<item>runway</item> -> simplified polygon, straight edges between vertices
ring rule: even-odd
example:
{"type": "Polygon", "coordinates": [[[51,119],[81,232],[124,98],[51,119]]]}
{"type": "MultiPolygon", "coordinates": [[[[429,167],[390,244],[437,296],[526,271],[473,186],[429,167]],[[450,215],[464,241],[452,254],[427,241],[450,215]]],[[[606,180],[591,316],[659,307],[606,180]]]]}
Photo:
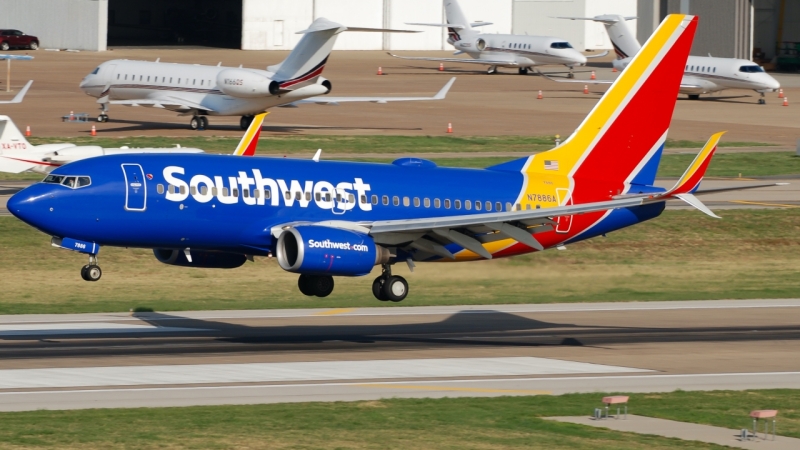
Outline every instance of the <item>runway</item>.
{"type": "Polygon", "coordinates": [[[800,388],[800,363],[795,356],[800,348],[800,299],[711,301],[423,307],[238,311],[207,311],[170,313],[38,315],[0,316],[0,411],[59,409],[264,403],[374,399],[392,397],[543,395],[571,392],[643,392],[703,389],[800,388]]]}

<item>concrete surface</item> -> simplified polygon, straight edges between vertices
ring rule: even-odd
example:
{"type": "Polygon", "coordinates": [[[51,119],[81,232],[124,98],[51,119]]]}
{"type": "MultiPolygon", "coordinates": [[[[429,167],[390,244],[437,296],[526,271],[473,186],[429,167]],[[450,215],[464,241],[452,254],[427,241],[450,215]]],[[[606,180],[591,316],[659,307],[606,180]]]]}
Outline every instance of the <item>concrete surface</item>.
{"type": "MultiPolygon", "coordinates": [[[[696,441],[744,449],[760,449],[793,450],[800,448],[800,439],[781,436],[777,436],[775,440],[762,439],[763,434],[759,434],[761,437],[743,441],[740,437],[741,431],[711,426],[633,415],[629,415],[627,420],[594,420],[588,417],[551,417],[546,419],[561,422],[577,424],[620,431],[662,436],[692,441],[696,441]]],[[[748,427],[749,418],[743,417],[742,424],[743,428],[748,427]]]]}

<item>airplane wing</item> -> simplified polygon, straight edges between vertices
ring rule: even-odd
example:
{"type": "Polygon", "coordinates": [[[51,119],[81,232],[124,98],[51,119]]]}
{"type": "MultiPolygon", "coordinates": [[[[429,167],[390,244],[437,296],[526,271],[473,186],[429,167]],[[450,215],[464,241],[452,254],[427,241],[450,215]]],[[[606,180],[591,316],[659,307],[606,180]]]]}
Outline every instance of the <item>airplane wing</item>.
{"type": "Polygon", "coordinates": [[[193,109],[209,111],[213,111],[213,109],[203,105],[178,98],[168,97],[161,99],[147,99],[125,100],[111,100],[107,103],[132,107],[152,107],[173,110],[191,110],[193,109]]]}
{"type": "Polygon", "coordinates": [[[12,100],[6,101],[0,101],[0,104],[17,104],[22,102],[25,96],[32,84],[34,80],[29,80],[26,84],[15,96],[12,100]]]}
{"type": "MultiPolygon", "coordinates": [[[[552,81],[563,83],[595,84],[611,84],[615,82],[615,80],[605,80],[597,79],[593,80],[571,79],[564,78],[552,77],[545,73],[541,72],[537,70],[539,74],[552,81]]],[[[702,86],[686,83],[681,83],[680,88],[683,89],[702,89],[702,86]]]]}
{"type": "Polygon", "coordinates": [[[410,60],[433,61],[443,62],[462,63],[467,63],[487,65],[518,65],[517,61],[509,60],[496,60],[474,59],[450,58],[424,57],[413,57],[396,55],[388,52],[386,53],[395,58],[410,60]]]}
{"type": "MultiPolygon", "coordinates": [[[[466,27],[462,25],[461,25],[442,23],[406,23],[406,25],[426,26],[435,27],[452,28],[458,30],[464,29],[466,27]]],[[[486,23],[487,25],[490,23],[486,23]]]]}
{"type": "Polygon", "coordinates": [[[444,99],[446,95],[457,78],[453,76],[433,97],[340,97],[318,96],[296,101],[291,104],[313,103],[320,104],[335,104],[345,102],[363,102],[384,103],[400,101],[415,101],[438,100],[444,99]]]}
{"type": "Polygon", "coordinates": [[[608,55],[609,51],[608,52],[607,50],[602,53],[595,55],[584,55],[587,59],[598,58],[608,55]]]}

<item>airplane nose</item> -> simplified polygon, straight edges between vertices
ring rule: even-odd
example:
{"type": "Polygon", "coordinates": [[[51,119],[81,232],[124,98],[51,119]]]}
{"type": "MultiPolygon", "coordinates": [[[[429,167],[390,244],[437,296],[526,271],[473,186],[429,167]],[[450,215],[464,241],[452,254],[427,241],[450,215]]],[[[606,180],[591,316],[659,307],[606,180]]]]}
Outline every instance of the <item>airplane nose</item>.
{"type": "Polygon", "coordinates": [[[35,192],[29,187],[13,195],[7,202],[6,206],[9,212],[16,217],[26,223],[35,227],[39,228],[46,217],[45,217],[50,210],[44,203],[44,197],[48,196],[43,192],[35,192]]]}
{"type": "Polygon", "coordinates": [[[584,65],[586,64],[588,60],[587,60],[586,56],[581,53],[576,51],[575,53],[575,57],[576,63],[580,65],[584,65]]]}

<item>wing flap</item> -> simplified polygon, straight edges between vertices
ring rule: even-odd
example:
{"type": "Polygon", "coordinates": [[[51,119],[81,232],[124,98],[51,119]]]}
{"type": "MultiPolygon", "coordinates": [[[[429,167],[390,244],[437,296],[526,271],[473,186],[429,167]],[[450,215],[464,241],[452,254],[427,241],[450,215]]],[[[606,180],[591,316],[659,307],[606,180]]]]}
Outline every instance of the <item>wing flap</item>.
{"type": "Polygon", "coordinates": [[[402,56],[390,53],[386,53],[395,58],[408,60],[431,61],[440,62],[463,63],[471,64],[494,65],[518,65],[517,61],[509,60],[497,60],[475,59],[451,58],[423,57],[416,57],[402,56]]]}

